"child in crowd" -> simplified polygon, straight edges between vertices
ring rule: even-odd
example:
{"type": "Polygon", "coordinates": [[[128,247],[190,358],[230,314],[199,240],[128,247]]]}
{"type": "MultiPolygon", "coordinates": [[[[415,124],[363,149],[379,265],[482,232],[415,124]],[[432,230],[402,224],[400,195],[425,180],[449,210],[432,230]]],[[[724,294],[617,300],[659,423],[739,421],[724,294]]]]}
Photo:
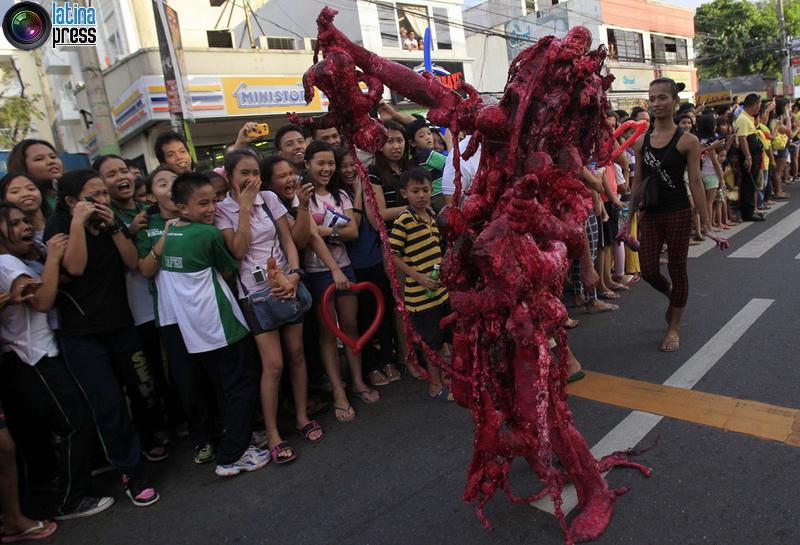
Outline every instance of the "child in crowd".
{"type": "MultiPolygon", "coordinates": [[[[179,216],[168,221],[160,238],[150,251],[150,264],[143,272],[150,273],[158,266],[158,293],[159,309],[174,314],[178,327],[164,332],[166,338],[175,335],[176,339],[165,339],[168,343],[181,342],[193,366],[204,369],[213,381],[221,407],[224,431],[217,456],[216,475],[232,476],[244,471],[255,471],[270,461],[268,452],[249,446],[252,414],[257,392],[257,374],[247,342],[249,331],[235,298],[221,275],[237,271],[238,265],[226,248],[221,234],[214,224],[216,208],[214,186],[201,174],[189,172],[178,176],[172,184],[171,195],[179,216]]],[[[195,387],[192,378],[180,377],[173,373],[180,392],[195,387]]]]}
{"type": "Polygon", "coordinates": [[[434,149],[434,139],[433,134],[425,119],[420,116],[415,116],[414,122],[406,126],[406,138],[411,149],[412,161],[427,171],[433,181],[432,206],[436,213],[444,206],[444,198],[442,192],[442,176],[446,160],[446,156],[434,149]]]}
{"type": "Polygon", "coordinates": [[[146,182],[145,178],[140,176],[134,178],[134,199],[137,204],[146,207],[153,203],[149,199],[149,195],[147,191],[146,182]]]}
{"type": "MultiPolygon", "coordinates": [[[[412,168],[401,176],[401,192],[409,204],[407,208],[394,223],[390,235],[395,264],[405,275],[404,300],[415,328],[425,343],[445,358],[449,353],[449,344],[453,341],[451,328],[442,329],[439,322],[451,312],[448,293],[437,277],[442,262],[441,237],[431,205],[433,187],[430,177],[426,171],[420,168],[412,168]]],[[[450,391],[444,383],[441,370],[429,362],[428,369],[430,380],[426,398],[433,400],[450,400],[450,391]]]]}
{"type": "Polygon", "coordinates": [[[214,188],[215,196],[214,203],[218,204],[223,201],[226,197],[230,188],[224,169],[223,168],[218,167],[212,170],[201,172],[212,184],[214,188]]]}

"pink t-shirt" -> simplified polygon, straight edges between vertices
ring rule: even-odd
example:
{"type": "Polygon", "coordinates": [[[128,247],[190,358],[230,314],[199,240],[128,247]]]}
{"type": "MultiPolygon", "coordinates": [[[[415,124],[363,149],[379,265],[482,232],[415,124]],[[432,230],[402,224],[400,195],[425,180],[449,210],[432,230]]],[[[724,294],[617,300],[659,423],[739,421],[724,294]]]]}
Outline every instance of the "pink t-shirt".
{"type": "MultiPolygon", "coordinates": [[[[346,210],[353,208],[352,202],[348,196],[344,191],[340,191],[341,201],[341,205],[337,205],[332,194],[324,196],[315,195],[309,202],[309,210],[317,225],[321,224],[327,209],[336,212],[344,216],[346,210]]],[[[304,270],[311,273],[328,271],[329,269],[317,255],[310,248],[305,251],[304,260],[304,270]]],[[[351,264],[344,242],[338,245],[327,245],[328,249],[334,259],[339,267],[343,268],[351,264]]]]}
{"type": "MultiPolygon", "coordinates": [[[[252,240],[246,255],[240,262],[238,287],[240,299],[247,294],[270,287],[266,280],[267,270],[267,260],[270,256],[275,258],[279,267],[288,272],[289,268],[286,256],[282,250],[275,225],[263,209],[264,202],[269,209],[275,221],[287,214],[286,209],[275,194],[270,191],[262,191],[256,197],[251,215],[250,223],[252,240]],[[264,271],[265,282],[256,283],[251,272],[254,266],[261,266],[264,271]],[[242,290],[242,284],[247,291],[242,290]]],[[[239,222],[239,204],[229,195],[217,205],[215,224],[221,231],[228,229],[236,230],[239,222]]]]}

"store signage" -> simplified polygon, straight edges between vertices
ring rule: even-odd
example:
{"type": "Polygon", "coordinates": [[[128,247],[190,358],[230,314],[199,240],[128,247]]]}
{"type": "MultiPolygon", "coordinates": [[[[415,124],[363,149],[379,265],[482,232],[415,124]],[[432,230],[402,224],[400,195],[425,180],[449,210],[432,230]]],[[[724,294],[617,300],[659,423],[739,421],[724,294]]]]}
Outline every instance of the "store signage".
{"type": "Polygon", "coordinates": [[[611,68],[610,72],[615,78],[611,86],[611,91],[619,92],[642,91],[647,91],[650,83],[653,79],[653,71],[648,69],[633,69],[611,68]]]}
{"type": "Polygon", "coordinates": [[[267,108],[290,105],[293,106],[305,105],[304,91],[302,86],[276,86],[272,85],[250,86],[245,82],[242,82],[233,93],[238,108],[267,108]]]}
{"type": "Polygon", "coordinates": [[[321,102],[321,93],[317,90],[311,102],[307,106],[301,76],[266,76],[262,77],[222,76],[221,81],[227,114],[231,115],[278,114],[284,114],[289,111],[302,112],[319,112],[325,109],[321,102]]]}
{"type": "Polygon", "coordinates": [[[707,106],[713,106],[731,103],[731,90],[723,91],[700,94],[695,95],[695,104],[704,104],[707,106]]]}

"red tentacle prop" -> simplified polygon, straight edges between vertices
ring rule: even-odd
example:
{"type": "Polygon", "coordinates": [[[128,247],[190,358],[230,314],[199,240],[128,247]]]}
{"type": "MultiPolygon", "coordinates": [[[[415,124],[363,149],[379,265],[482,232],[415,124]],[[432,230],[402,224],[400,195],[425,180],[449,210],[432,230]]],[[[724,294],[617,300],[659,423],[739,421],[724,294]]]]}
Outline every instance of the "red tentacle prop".
{"type": "MultiPolygon", "coordinates": [[[[523,456],[545,486],[534,498],[550,495],[567,544],[596,539],[610,522],[614,501],[624,490],[610,490],[595,459],[575,426],[566,402],[567,356],[564,307],[559,298],[571,259],[579,255],[584,246],[584,223],[591,208],[591,197],[577,177],[591,155],[599,165],[609,162],[614,144],[605,116],[608,106],[605,95],[612,78],[600,76],[606,50],[590,50],[591,35],[584,27],[573,28],[562,41],[548,36],[521,53],[512,63],[503,97],[497,105],[484,105],[475,90],[464,83],[465,99],[436,80],[379,57],[351,42],[333,26],[334,9],[325,8],[318,18],[318,47],[324,56],[303,77],[308,97],[317,85],[330,99],[329,114],[303,123],[315,127],[337,126],[353,147],[379,153],[386,140],[385,128],[368,114],[378,105],[380,83],[431,109],[427,117],[434,123],[474,135],[464,156],[471,156],[480,144],[482,156],[469,195],[460,208],[450,207],[444,211],[448,248],[442,268],[442,281],[449,291],[454,312],[442,322],[454,325],[453,359],[449,366],[422,342],[410,323],[395,270],[387,234],[370,184],[365,184],[365,196],[378,224],[386,258],[385,262],[408,341],[422,345],[429,362],[444,368],[452,380],[452,390],[457,402],[470,410],[476,427],[473,458],[469,468],[464,500],[476,503],[479,517],[489,527],[483,508],[499,488],[514,502],[529,501],[512,496],[507,483],[512,459],[523,456]],[[561,508],[561,495],[565,481],[576,485],[579,512],[568,526],[561,508]],[[363,93],[358,82],[366,82],[369,92],[363,93]],[[563,470],[553,465],[557,456],[563,470]]],[[[648,470],[629,461],[625,452],[603,459],[603,469],[621,465],[648,470]]],[[[454,147],[457,186],[453,202],[460,203],[461,181],[458,145],[454,147]]],[[[367,169],[356,160],[364,180],[367,169]]]]}

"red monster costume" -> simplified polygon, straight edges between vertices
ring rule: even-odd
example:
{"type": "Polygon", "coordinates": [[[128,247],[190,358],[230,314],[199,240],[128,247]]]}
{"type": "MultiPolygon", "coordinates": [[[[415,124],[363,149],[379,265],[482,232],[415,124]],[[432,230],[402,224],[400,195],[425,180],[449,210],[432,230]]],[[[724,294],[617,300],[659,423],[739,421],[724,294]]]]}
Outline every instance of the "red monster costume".
{"type": "MultiPolygon", "coordinates": [[[[309,120],[292,119],[312,128],[339,127],[351,146],[378,153],[387,139],[383,125],[368,114],[378,106],[385,85],[413,101],[431,108],[427,116],[433,123],[473,135],[466,157],[482,146],[481,161],[468,196],[460,208],[450,207],[442,212],[447,225],[448,249],[442,271],[442,281],[449,290],[454,313],[445,320],[454,325],[453,359],[450,367],[428,348],[428,359],[446,370],[452,378],[452,390],[457,402],[470,410],[477,429],[464,500],[477,502],[478,517],[489,527],[482,509],[500,487],[513,502],[530,502],[549,494],[567,543],[592,540],[601,535],[609,523],[616,497],[628,489],[610,490],[601,473],[617,465],[637,467],[647,476],[649,469],[628,460],[630,453],[617,453],[597,462],[575,426],[566,402],[567,342],[563,326],[567,314],[560,297],[571,259],[579,256],[585,243],[584,224],[591,207],[591,195],[577,177],[590,155],[601,165],[611,156],[611,130],[606,122],[607,102],[605,94],[612,80],[599,74],[606,55],[605,49],[591,50],[591,33],[583,27],[573,28],[562,41],[548,36],[519,54],[512,64],[503,97],[496,105],[484,105],[475,89],[462,83],[465,99],[429,74],[420,75],[405,67],[382,58],[351,42],[332,24],[336,11],[326,7],[318,17],[318,49],[324,56],[303,77],[308,101],[318,86],[330,100],[329,114],[309,120]],[[507,483],[513,458],[523,456],[545,486],[536,496],[514,498],[507,483]],[[565,480],[576,486],[579,511],[568,527],[561,509],[561,495],[565,480]],[[553,357],[550,339],[557,343],[553,357]],[[555,456],[563,469],[553,466],[555,456]]],[[[419,341],[408,320],[392,260],[385,260],[409,341],[419,341]]],[[[391,256],[385,226],[378,216],[385,254],[391,256]]],[[[373,211],[378,210],[370,184],[364,186],[373,211]]],[[[460,173],[457,169],[455,203],[460,202],[460,173]]],[[[459,166],[459,151],[455,145],[455,165],[459,166]]],[[[364,166],[357,164],[366,180],[364,166]]]]}

